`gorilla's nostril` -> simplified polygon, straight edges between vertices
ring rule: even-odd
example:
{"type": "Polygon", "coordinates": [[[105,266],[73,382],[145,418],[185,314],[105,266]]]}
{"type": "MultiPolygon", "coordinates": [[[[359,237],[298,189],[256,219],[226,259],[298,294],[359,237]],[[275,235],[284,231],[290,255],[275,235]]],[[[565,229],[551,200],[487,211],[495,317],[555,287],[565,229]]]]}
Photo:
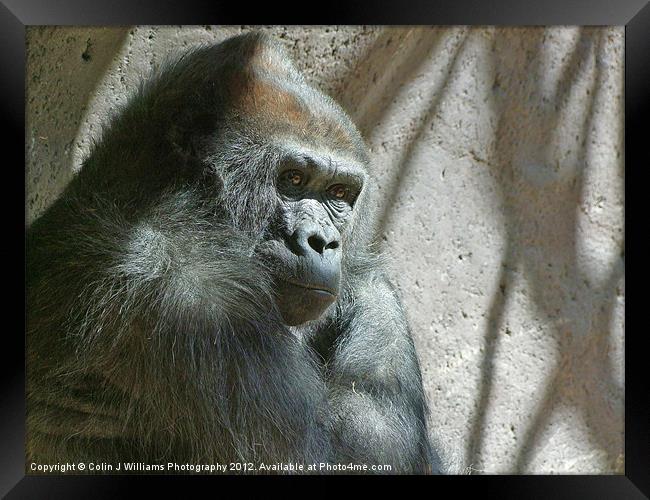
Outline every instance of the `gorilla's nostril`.
{"type": "Polygon", "coordinates": [[[319,253],[322,253],[326,247],[326,242],[320,237],[316,235],[312,235],[307,240],[310,247],[314,250],[319,253]]]}
{"type": "Polygon", "coordinates": [[[337,249],[339,246],[339,242],[337,241],[333,241],[331,242],[325,246],[325,250],[330,249],[337,249]]]}

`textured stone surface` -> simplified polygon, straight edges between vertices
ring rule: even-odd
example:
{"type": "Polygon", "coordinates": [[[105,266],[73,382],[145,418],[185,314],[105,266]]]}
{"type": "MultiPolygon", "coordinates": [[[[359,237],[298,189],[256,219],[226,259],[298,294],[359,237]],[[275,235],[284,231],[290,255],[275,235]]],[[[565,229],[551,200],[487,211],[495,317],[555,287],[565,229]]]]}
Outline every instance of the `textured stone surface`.
{"type": "MultiPolygon", "coordinates": [[[[337,99],[359,125],[372,150],[373,174],[379,185],[375,229],[378,241],[392,258],[391,274],[402,294],[415,335],[433,415],[431,420],[441,440],[462,463],[484,473],[607,473],[623,471],[624,236],[623,231],[623,28],[493,28],[265,27],[282,41],[310,81],[337,99]]],[[[165,57],[197,44],[219,41],[248,27],[29,28],[28,32],[27,117],[28,219],[33,220],[56,198],[77,169],[102,123],[165,57]]]]}

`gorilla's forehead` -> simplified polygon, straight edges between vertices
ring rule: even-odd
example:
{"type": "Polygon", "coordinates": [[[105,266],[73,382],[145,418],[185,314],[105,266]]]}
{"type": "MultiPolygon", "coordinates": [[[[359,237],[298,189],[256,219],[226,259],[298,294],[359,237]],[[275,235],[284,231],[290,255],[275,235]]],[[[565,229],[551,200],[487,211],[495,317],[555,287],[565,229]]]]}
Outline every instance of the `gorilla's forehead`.
{"type": "Polygon", "coordinates": [[[357,129],[344,111],[332,99],[308,84],[279,45],[265,35],[242,42],[248,42],[249,46],[242,50],[240,64],[230,70],[225,83],[232,111],[269,137],[293,137],[297,142],[308,144],[317,149],[325,147],[346,152],[361,162],[367,161],[367,153],[365,145],[357,129]]]}
{"type": "Polygon", "coordinates": [[[256,76],[252,78],[243,77],[237,83],[237,96],[232,102],[236,112],[268,137],[293,136],[298,142],[312,144],[314,148],[329,147],[348,152],[361,159],[365,154],[365,148],[359,134],[345,115],[314,90],[308,87],[301,87],[256,76]]]}

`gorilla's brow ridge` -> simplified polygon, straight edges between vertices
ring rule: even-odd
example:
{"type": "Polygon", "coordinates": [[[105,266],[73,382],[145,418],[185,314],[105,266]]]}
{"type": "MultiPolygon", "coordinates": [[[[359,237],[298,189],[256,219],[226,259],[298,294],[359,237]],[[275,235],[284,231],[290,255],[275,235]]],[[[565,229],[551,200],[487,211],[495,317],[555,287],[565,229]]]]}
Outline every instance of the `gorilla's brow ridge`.
{"type": "Polygon", "coordinates": [[[275,146],[279,151],[281,156],[285,159],[304,159],[306,163],[312,164],[323,170],[329,171],[329,175],[334,176],[332,177],[341,175],[355,179],[360,185],[364,184],[366,179],[366,174],[364,166],[355,159],[343,154],[343,155],[332,156],[332,151],[320,151],[314,148],[297,143],[293,141],[289,141],[275,146]]]}

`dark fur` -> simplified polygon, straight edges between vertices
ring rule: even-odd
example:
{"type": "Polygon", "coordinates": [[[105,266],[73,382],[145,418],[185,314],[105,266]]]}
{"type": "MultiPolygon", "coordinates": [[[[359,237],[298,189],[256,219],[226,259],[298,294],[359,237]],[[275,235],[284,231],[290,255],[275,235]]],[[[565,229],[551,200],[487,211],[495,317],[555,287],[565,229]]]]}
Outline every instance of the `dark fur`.
{"type": "Polygon", "coordinates": [[[337,302],[318,320],[293,329],[283,325],[275,305],[272,272],[251,250],[272,226],[275,207],[274,171],[282,155],[269,138],[293,136],[368,163],[364,145],[350,120],[332,101],[309,87],[272,42],[254,33],[186,54],[145,85],[105,130],[82,169],[58,201],[29,229],[27,245],[28,331],[28,460],[43,463],[90,461],[163,463],[170,462],[327,462],[392,464],[395,472],[437,472],[440,464],[427,439],[426,408],[419,367],[405,317],[396,294],[386,281],[377,258],[368,253],[364,227],[367,187],[361,194],[343,238],[343,288],[337,302]],[[314,117],[294,113],[293,124],[283,122],[285,114],[250,107],[250,61],[261,55],[281,65],[264,73],[264,79],[293,87],[314,117]]]}

